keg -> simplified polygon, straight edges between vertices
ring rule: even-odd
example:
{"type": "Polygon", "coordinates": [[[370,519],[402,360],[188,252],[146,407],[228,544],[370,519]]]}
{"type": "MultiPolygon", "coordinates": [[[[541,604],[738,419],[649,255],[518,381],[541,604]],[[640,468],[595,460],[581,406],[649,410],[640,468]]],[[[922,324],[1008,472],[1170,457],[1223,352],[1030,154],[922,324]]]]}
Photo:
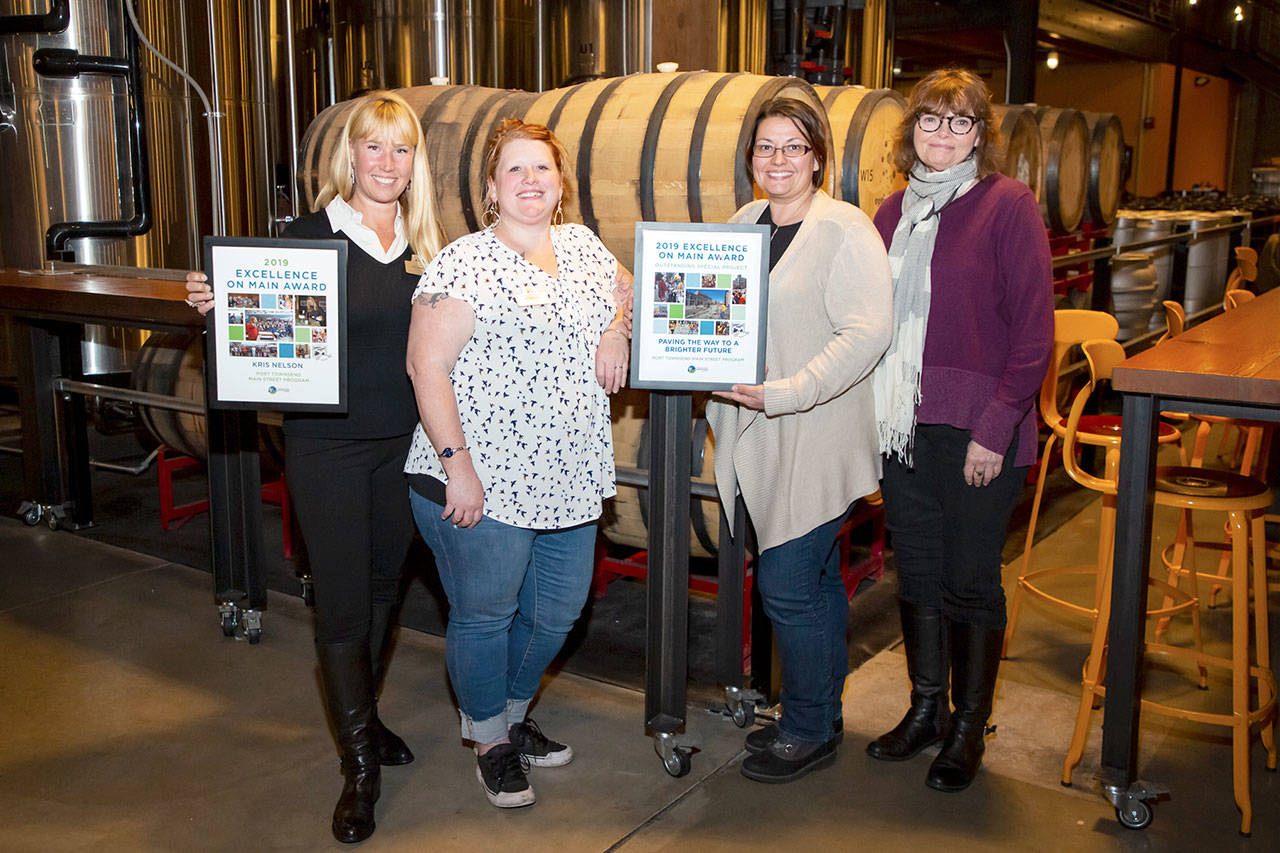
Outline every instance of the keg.
{"type": "Polygon", "coordinates": [[[1251,193],[1258,195],[1280,198],[1280,167],[1261,166],[1251,169],[1251,193]]]}
{"type": "MultiPolygon", "coordinates": [[[[1114,244],[1122,250],[1126,245],[1168,236],[1173,233],[1176,214],[1163,211],[1141,211],[1118,209],[1115,221],[1114,244]]],[[[1169,297],[1172,271],[1172,245],[1164,246],[1143,248],[1137,251],[1151,256],[1156,276],[1155,304],[1159,304],[1169,297]]],[[[1152,321],[1156,327],[1162,327],[1163,319],[1155,316],[1152,321]]]]}
{"type": "Polygon", "coordinates": [[[1089,132],[1089,150],[1085,213],[1087,221],[1096,226],[1110,225],[1115,219],[1122,189],[1124,144],[1122,123],[1115,114],[1082,112],[1089,132]]]}
{"type": "MultiPolygon", "coordinates": [[[[650,430],[648,415],[648,392],[634,389],[624,389],[611,398],[613,440],[615,460],[619,466],[647,469],[649,464],[650,430]]],[[[601,532],[611,541],[641,549],[648,548],[648,490],[619,483],[616,497],[606,503],[600,526],[601,532]]],[[[719,507],[717,501],[694,496],[690,505],[690,555],[701,557],[716,556],[719,530],[719,507]]],[[[713,484],[713,440],[702,412],[705,405],[705,395],[695,395],[695,417],[691,424],[692,478],[699,483],[713,484]]]]}
{"type": "Polygon", "coordinates": [[[1038,201],[1042,199],[1042,187],[1044,148],[1038,123],[1033,111],[1025,107],[1016,105],[993,105],[993,111],[1000,130],[1001,144],[998,154],[999,169],[1002,173],[1023,183],[1032,189],[1038,201]]]}
{"type": "Polygon", "coordinates": [[[1123,253],[1113,258],[1111,266],[1111,309],[1120,327],[1117,340],[1126,341],[1148,330],[1155,307],[1159,302],[1157,297],[1156,270],[1152,254],[1144,251],[1123,253]]]}
{"type": "Polygon", "coordinates": [[[1077,110],[1049,107],[1036,107],[1036,115],[1044,145],[1041,208],[1045,223],[1057,234],[1067,234],[1075,231],[1082,221],[1085,209],[1086,179],[1089,169],[1089,130],[1084,118],[1077,110]]]}
{"type": "MultiPolygon", "coordinates": [[[[1195,314],[1223,300],[1228,272],[1229,233],[1223,232],[1205,237],[1193,236],[1188,246],[1187,259],[1186,282],[1183,304],[1187,315],[1195,314]]],[[[1185,211],[1177,214],[1178,221],[1186,223],[1192,234],[1231,223],[1232,215],[1228,212],[1200,211],[1185,211]]]]}
{"type": "Polygon", "coordinates": [[[832,148],[828,160],[828,175],[834,187],[833,197],[859,206],[870,218],[889,194],[905,187],[906,179],[893,162],[893,147],[905,110],[905,98],[891,89],[870,89],[860,86],[816,86],[815,90],[821,99],[831,126],[832,148]]]}

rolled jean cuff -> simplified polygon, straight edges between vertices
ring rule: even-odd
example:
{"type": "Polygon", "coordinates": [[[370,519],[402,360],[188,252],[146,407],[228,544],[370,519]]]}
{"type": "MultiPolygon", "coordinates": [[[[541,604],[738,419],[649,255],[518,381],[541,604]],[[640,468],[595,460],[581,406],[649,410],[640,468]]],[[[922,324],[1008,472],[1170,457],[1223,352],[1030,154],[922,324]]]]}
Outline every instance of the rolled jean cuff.
{"type": "Polygon", "coordinates": [[[508,738],[508,731],[507,712],[504,711],[492,717],[477,721],[472,719],[460,711],[461,729],[461,735],[463,739],[482,744],[502,742],[508,738]]]}
{"type": "Polygon", "coordinates": [[[532,698],[521,700],[508,699],[506,707],[506,720],[508,726],[515,725],[521,723],[525,720],[532,698]]]}

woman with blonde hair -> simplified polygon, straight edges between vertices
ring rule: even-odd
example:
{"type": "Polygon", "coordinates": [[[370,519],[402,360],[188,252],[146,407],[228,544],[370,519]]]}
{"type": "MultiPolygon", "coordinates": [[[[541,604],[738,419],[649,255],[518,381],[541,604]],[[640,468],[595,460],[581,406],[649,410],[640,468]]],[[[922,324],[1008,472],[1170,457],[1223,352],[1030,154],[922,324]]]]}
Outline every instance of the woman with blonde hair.
{"type": "MultiPolygon", "coordinates": [[[[394,628],[401,572],[414,532],[405,492],[403,468],[418,417],[412,388],[404,370],[410,315],[405,309],[424,264],[442,248],[422,129],[410,106],[394,92],[375,91],[358,98],[328,165],[316,210],[287,224],[282,237],[347,240],[348,409],[346,415],[288,413],[284,425],[286,470],[296,516],[310,555],[315,598],[316,644],[326,702],[339,742],[344,786],[333,815],[332,832],[340,842],[357,842],[369,837],[375,829],[374,806],[380,791],[380,766],[412,762],[412,751],[378,718],[376,698],[394,628]]],[[[205,313],[214,304],[204,273],[192,272],[186,277],[191,300],[205,313]]],[[[324,309],[308,302],[307,311],[324,309]]]]}

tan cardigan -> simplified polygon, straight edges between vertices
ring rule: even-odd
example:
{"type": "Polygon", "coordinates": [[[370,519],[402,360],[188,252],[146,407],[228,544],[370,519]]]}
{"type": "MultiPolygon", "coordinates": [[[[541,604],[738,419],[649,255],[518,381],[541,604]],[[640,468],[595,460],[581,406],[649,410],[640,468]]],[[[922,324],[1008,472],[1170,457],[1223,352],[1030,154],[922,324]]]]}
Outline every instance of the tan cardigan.
{"type": "MultiPolygon", "coordinates": [[[[881,471],[872,389],[868,377],[891,340],[892,286],[885,246],[870,220],[860,209],[818,191],[795,237],[769,277],[767,347],[763,413],[712,399],[706,416],[715,438],[714,467],[719,495],[732,521],[735,493],[741,490],[762,551],[793,540],[842,513],[854,500],[877,490],[881,471]]],[[[730,221],[755,223],[767,202],[761,199],[743,206],[730,221]]]]}

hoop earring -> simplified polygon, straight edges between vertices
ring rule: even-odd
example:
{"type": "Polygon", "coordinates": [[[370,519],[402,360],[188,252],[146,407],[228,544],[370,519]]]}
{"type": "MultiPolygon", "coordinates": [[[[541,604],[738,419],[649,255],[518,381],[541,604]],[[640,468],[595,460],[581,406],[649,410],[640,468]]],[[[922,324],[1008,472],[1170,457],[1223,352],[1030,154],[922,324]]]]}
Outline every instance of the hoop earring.
{"type": "Polygon", "coordinates": [[[558,227],[564,224],[562,205],[562,199],[557,205],[556,211],[554,213],[551,222],[552,225],[558,227]]]}
{"type": "Polygon", "coordinates": [[[495,201],[491,200],[485,204],[480,220],[482,227],[487,229],[495,227],[500,221],[500,212],[495,201]]]}

